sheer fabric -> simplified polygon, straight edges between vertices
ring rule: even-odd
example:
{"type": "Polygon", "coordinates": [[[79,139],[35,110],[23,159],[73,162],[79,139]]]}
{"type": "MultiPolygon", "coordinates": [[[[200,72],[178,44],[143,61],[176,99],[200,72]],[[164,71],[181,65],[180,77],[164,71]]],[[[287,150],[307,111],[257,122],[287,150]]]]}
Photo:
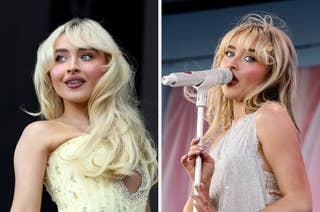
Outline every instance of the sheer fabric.
{"type": "Polygon", "coordinates": [[[263,161],[258,150],[258,142],[256,134],[256,113],[252,113],[243,117],[236,122],[232,126],[210,154],[215,160],[215,168],[210,187],[210,197],[214,202],[217,209],[222,212],[256,212],[280,198],[281,194],[277,185],[275,178],[272,173],[267,172],[263,170],[263,161]]]}

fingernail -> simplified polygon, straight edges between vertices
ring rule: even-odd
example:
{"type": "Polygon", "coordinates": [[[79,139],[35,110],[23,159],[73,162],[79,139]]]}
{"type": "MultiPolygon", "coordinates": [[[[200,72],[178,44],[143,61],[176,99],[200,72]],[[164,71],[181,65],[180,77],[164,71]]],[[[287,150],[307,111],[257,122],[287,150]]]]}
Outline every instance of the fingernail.
{"type": "Polygon", "coordinates": [[[200,187],[203,188],[204,186],[204,184],[202,183],[200,183],[200,187]]]}

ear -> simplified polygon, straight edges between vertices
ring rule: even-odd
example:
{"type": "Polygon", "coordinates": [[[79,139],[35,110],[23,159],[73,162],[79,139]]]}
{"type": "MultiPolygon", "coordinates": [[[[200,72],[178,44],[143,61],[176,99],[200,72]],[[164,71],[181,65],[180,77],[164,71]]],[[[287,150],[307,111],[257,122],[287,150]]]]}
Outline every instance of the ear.
{"type": "Polygon", "coordinates": [[[51,82],[52,79],[51,78],[51,70],[48,70],[46,74],[47,74],[47,75],[51,82]]]}
{"type": "Polygon", "coordinates": [[[106,61],[106,63],[107,67],[110,63],[112,59],[112,55],[109,53],[104,53],[106,61]]]}

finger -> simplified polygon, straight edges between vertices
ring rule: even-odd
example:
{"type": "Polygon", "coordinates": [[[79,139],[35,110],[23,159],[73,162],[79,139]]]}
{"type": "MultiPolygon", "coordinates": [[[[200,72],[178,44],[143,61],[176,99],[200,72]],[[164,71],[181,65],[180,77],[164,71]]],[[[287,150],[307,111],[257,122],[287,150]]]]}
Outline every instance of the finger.
{"type": "Polygon", "coordinates": [[[199,212],[210,212],[215,211],[215,208],[212,201],[209,198],[205,201],[203,200],[198,196],[194,194],[192,194],[192,198],[194,199],[194,206],[198,211],[199,212]]]}
{"type": "Polygon", "coordinates": [[[200,198],[196,193],[192,193],[192,197],[194,201],[195,200],[194,202],[198,205],[201,205],[202,204],[202,200],[200,198]]]}
{"type": "Polygon", "coordinates": [[[197,138],[193,138],[191,142],[191,145],[194,145],[199,143],[200,139],[201,138],[195,137],[197,138]]]}
{"type": "Polygon", "coordinates": [[[187,168],[187,167],[192,166],[190,167],[194,167],[195,161],[195,157],[193,158],[189,158],[187,154],[183,156],[180,161],[183,166],[187,168]]]}
{"type": "Polygon", "coordinates": [[[205,211],[206,207],[205,209],[205,204],[203,202],[200,198],[200,197],[195,194],[192,194],[192,198],[194,199],[194,204],[195,208],[199,211],[197,212],[201,212],[205,211]]]}
{"type": "Polygon", "coordinates": [[[213,205],[212,203],[207,204],[205,203],[200,204],[197,202],[195,203],[194,204],[194,205],[198,212],[210,212],[217,211],[213,205]]]}
{"type": "Polygon", "coordinates": [[[208,192],[206,192],[210,189],[206,189],[204,184],[202,183],[199,184],[201,185],[196,185],[195,188],[197,192],[199,198],[204,202],[209,199],[210,199],[209,196],[208,192]]]}
{"type": "Polygon", "coordinates": [[[195,166],[195,158],[193,159],[189,159],[187,155],[184,155],[181,159],[180,161],[183,167],[188,171],[193,171],[195,166]]]}
{"type": "Polygon", "coordinates": [[[186,154],[182,156],[180,160],[181,165],[182,164],[185,164],[186,160],[188,156],[187,154],[186,154]]]}
{"type": "Polygon", "coordinates": [[[199,149],[192,149],[194,150],[190,150],[188,153],[188,158],[191,159],[189,158],[194,158],[195,156],[200,155],[203,150],[199,149]]]}
{"type": "Polygon", "coordinates": [[[200,150],[204,150],[204,147],[202,145],[198,144],[196,145],[190,146],[189,151],[200,150]]]}
{"type": "Polygon", "coordinates": [[[194,202],[194,206],[197,210],[199,212],[204,212],[203,208],[200,206],[199,206],[197,202],[194,202]]]}
{"type": "Polygon", "coordinates": [[[207,151],[203,150],[202,152],[201,150],[201,156],[202,160],[207,162],[211,164],[214,164],[215,162],[213,158],[211,156],[207,151]]]}

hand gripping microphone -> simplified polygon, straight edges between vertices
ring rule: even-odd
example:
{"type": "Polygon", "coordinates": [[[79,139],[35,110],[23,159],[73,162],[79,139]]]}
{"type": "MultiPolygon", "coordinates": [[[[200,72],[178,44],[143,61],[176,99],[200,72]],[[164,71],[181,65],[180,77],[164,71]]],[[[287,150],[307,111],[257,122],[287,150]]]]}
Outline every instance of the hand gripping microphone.
{"type": "Polygon", "coordinates": [[[229,70],[221,68],[217,68],[217,69],[201,71],[186,72],[182,72],[172,73],[167,76],[162,77],[162,84],[167,85],[172,87],[189,86],[199,86],[204,82],[208,83],[210,87],[216,85],[220,84],[225,84],[230,83],[233,77],[232,73],[229,70]]]}

